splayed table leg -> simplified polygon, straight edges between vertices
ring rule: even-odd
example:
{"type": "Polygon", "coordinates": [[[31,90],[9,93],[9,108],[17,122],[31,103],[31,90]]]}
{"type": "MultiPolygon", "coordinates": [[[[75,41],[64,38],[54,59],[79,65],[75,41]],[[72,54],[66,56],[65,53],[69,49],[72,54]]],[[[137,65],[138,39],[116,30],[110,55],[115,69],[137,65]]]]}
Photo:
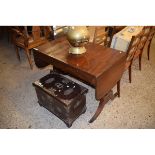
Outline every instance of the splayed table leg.
{"type": "Polygon", "coordinates": [[[99,105],[95,113],[91,119],[90,118],[89,123],[91,123],[96,120],[96,119],[102,111],[105,105],[109,100],[113,100],[115,97],[119,95],[118,90],[117,91],[114,95],[112,90],[110,90],[104,97],[100,99],[99,105]]]}

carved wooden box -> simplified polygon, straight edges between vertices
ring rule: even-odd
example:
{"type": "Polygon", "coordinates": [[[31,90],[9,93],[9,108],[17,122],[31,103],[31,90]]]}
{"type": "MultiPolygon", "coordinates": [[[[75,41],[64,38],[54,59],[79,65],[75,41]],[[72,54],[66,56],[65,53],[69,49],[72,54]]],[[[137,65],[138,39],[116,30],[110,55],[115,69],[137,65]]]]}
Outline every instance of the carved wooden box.
{"type": "Polygon", "coordinates": [[[89,90],[65,77],[57,73],[53,72],[33,83],[34,87],[35,87],[38,99],[39,104],[47,109],[59,118],[65,122],[68,127],[71,127],[72,123],[83,113],[86,111],[86,97],[85,95],[88,91],[89,90]]]}

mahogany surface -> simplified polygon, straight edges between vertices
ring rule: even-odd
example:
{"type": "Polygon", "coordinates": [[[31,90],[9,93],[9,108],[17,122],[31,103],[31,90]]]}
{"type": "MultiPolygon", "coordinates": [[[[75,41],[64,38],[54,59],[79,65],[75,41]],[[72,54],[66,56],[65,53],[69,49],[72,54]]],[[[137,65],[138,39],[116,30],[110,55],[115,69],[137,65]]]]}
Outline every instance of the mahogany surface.
{"type": "MultiPolygon", "coordinates": [[[[126,53],[113,49],[104,47],[101,45],[94,44],[89,42],[86,46],[87,52],[81,55],[73,55],[68,53],[70,45],[67,40],[63,37],[39,46],[33,50],[35,56],[34,61],[38,60],[45,62],[45,63],[50,64],[51,64],[56,68],[86,82],[95,88],[95,94],[96,100],[100,100],[100,103],[103,103],[104,96],[108,96],[107,95],[110,91],[120,80],[124,70],[124,68],[126,57],[126,53]]],[[[36,66],[40,67],[38,61],[37,62],[36,66]]],[[[92,120],[94,121],[97,117],[96,118],[92,120]]],[[[120,94],[118,91],[118,95],[120,94]]]]}

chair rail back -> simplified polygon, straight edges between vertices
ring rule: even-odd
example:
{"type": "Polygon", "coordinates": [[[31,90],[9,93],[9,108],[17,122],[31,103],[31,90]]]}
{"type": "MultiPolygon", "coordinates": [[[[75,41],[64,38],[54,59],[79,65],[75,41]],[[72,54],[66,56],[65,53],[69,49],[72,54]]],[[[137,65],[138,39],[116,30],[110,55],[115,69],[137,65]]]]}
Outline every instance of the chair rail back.
{"type": "Polygon", "coordinates": [[[141,38],[141,33],[135,36],[132,36],[132,38],[127,51],[127,57],[126,61],[128,62],[132,62],[132,61],[134,57],[134,55],[140,42],[141,38]]]}

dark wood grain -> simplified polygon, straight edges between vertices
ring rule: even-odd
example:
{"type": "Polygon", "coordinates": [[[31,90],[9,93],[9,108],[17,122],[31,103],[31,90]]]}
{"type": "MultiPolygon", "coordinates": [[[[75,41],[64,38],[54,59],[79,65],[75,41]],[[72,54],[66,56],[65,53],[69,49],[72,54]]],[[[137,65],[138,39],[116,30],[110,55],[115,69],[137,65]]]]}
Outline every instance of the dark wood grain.
{"type": "Polygon", "coordinates": [[[69,48],[70,46],[68,42],[65,38],[61,38],[54,41],[45,44],[38,47],[34,49],[34,53],[37,53],[39,58],[46,62],[51,64],[56,68],[86,82],[95,88],[95,96],[97,100],[103,100],[104,96],[116,85],[118,81],[120,81],[122,74],[123,74],[126,57],[126,53],[113,49],[104,47],[101,45],[90,43],[86,45],[87,52],[81,55],[77,55],[69,54],[69,48]]]}

